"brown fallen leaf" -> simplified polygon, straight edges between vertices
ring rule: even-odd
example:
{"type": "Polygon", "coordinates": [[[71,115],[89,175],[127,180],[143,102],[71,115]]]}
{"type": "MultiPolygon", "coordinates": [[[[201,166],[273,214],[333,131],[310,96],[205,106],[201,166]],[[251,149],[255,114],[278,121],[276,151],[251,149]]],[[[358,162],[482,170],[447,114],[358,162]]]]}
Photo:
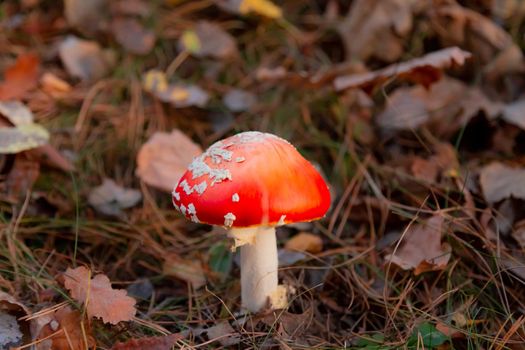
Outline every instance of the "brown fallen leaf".
{"type": "Polygon", "coordinates": [[[64,286],[70,291],[70,295],[76,300],[86,306],[88,317],[97,317],[102,319],[106,323],[116,324],[122,321],[128,321],[132,320],[136,312],[134,299],[128,296],[126,291],[121,289],[112,289],[110,279],[101,273],[92,278],[91,271],[83,266],[74,269],[68,268],[64,274],[64,286]]]}
{"type": "Polygon", "coordinates": [[[4,73],[4,81],[0,83],[0,100],[5,100],[20,99],[29,91],[37,86],[38,74],[39,74],[40,60],[35,54],[29,53],[27,54],[23,54],[18,57],[14,65],[7,68],[4,73]]]}
{"type": "Polygon", "coordinates": [[[173,129],[170,133],[158,132],[153,135],[140,149],[137,156],[137,166],[136,173],[139,178],[147,184],[170,193],[192,160],[203,152],[201,147],[195,143],[181,131],[177,129],[173,129]]]}
{"type": "Polygon", "coordinates": [[[0,290],[0,348],[2,349],[13,348],[21,343],[24,337],[23,331],[28,329],[26,322],[18,319],[27,315],[30,314],[29,309],[23,304],[19,302],[12,296],[0,290]]]}
{"type": "Polygon", "coordinates": [[[205,21],[198,21],[193,29],[185,32],[181,37],[178,44],[181,50],[185,50],[197,57],[211,57],[219,59],[225,59],[233,57],[237,54],[237,47],[234,38],[218,24],[216,23],[205,21]]]}
{"type": "Polygon", "coordinates": [[[321,252],[323,248],[323,244],[322,240],[319,236],[306,232],[300,232],[287,241],[284,248],[291,251],[308,252],[315,254],[321,252]]]}
{"type": "Polygon", "coordinates": [[[428,87],[434,82],[440,79],[442,70],[453,66],[462,66],[472,54],[457,47],[451,47],[430,53],[421,57],[407,61],[390,65],[382,69],[375,71],[366,73],[349,75],[337,77],[334,81],[334,86],[337,91],[341,91],[350,88],[355,88],[360,87],[368,91],[383,83],[390,78],[395,77],[400,80],[408,80],[422,85],[428,87]]]}
{"type": "Polygon", "coordinates": [[[0,101],[0,114],[6,118],[13,125],[29,124],[34,122],[33,114],[29,108],[21,102],[16,100],[10,100],[8,101],[0,101]]]}
{"type": "Polygon", "coordinates": [[[180,334],[169,334],[171,335],[152,337],[147,337],[135,339],[131,339],[125,342],[117,342],[110,350],[141,350],[145,349],[152,350],[169,350],[180,340],[184,337],[180,334]]]}
{"type": "Polygon", "coordinates": [[[505,268],[504,272],[505,271],[513,274],[521,279],[522,279],[522,283],[525,282],[525,255],[519,252],[513,254],[513,256],[508,255],[504,257],[502,257],[500,261],[505,268]]]}
{"type": "Polygon", "coordinates": [[[455,173],[459,167],[459,163],[457,158],[456,151],[452,145],[448,143],[439,143],[434,148],[434,154],[427,159],[420,157],[415,157],[411,166],[411,171],[414,176],[429,183],[435,183],[439,175],[440,176],[449,176],[455,173]]]}
{"type": "Polygon", "coordinates": [[[231,89],[228,93],[224,95],[222,100],[225,105],[230,111],[235,112],[242,112],[250,109],[254,105],[256,104],[257,100],[256,95],[248,91],[237,89],[231,89]]]}
{"type": "Polygon", "coordinates": [[[99,212],[106,215],[119,217],[124,215],[122,209],[130,208],[139,203],[142,198],[142,194],[139,190],[125,188],[117,184],[111,179],[105,178],[100,186],[92,188],[88,196],[88,203],[92,206],[99,212]]]}
{"type": "Polygon", "coordinates": [[[92,34],[103,27],[104,22],[100,20],[108,13],[109,0],[92,0],[88,1],[80,0],[64,0],[64,15],[69,25],[87,33],[92,34]]]}
{"type": "Polygon", "coordinates": [[[436,330],[437,330],[443,334],[448,337],[455,338],[463,338],[464,336],[462,332],[455,327],[453,327],[443,322],[437,322],[436,326],[436,330]]]}
{"type": "Polygon", "coordinates": [[[517,241],[520,246],[520,247],[525,248],[525,220],[521,220],[515,223],[511,234],[513,238],[517,241]]]}
{"type": "Polygon", "coordinates": [[[392,254],[385,256],[385,261],[392,263],[405,270],[414,270],[414,274],[417,275],[427,271],[441,270],[445,268],[451,256],[451,247],[446,243],[441,244],[441,238],[443,230],[444,218],[438,214],[429,219],[423,224],[414,224],[405,232],[400,248],[392,254]]]}
{"type": "Polygon", "coordinates": [[[400,58],[405,51],[404,44],[404,40],[412,29],[413,23],[412,5],[411,1],[401,0],[359,0],[353,1],[346,17],[337,27],[345,47],[347,60],[353,60],[358,59],[364,61],[372,57],[380,59],[387,62],[392,62],[400,58]]]}
{"type": "Polygon", "coordinates": [[[40,83],[42,87],[43,91],[50,95],[54,98],[59,98],[64,96],[72,90],[72,88],[70,84],[64,80],[60,78],[54,74],[49,72],[45,72],[40,79],[40,83]]]}
{"type": "Polygon", "coordinates": [[[38,162],[31,160],[24,154],[17,154],[15,158],[13,166],[7,176],[5,184],[7,194],[15,200],[25,198],[27,194],[32,188],[40,174],[40,166],[38,162]]]}
{"type": "Polygon", "coordinates": [[[241,338],[237,332],[233,328],[228,321],[221,321],[210,328],[206,329],[206,332],[210,341],[212,341],[215,339],[223,346],[232,346],[241,343],[241,338]]]}
{"type": "Polygon", "coordinates": [[[172,276],[176,277],[189,283],[193,286],[194,289],[198,289],[206,284],[206,279],[202,265],[199,260],[188,260],[184,259],[179,256],[174,254],[166,255],[163,267],[163,272],[165,275],[172,276]]]}
{"type": "Polygon", "coordinates": [[[277,6],[269,0],[215,0],[218,6],[227,11],[236,14],[241,14],[245,15],[253,13],[266,17],[274,19],[278,19],[282,17],[282,12],[281,8],[277,6]]]}
{"type": "Polygon", "coordinates": [[[153,31],[145,29],[144,27],[137,19],[131,18],[118,17],[118,18],[113,19],[111,26],[112,31],[116,41],[127,51],[133,54],[140,55],[146,55],[153,49],[155,42],[155,35],[153,31]]]}
{"type": "Polygon", "coordinates": [[[508,104],[503,107],[502,115],[502,119],[503,119],[507,122],[517,126],[525,131],[525,98],[516,101],[508,104]]]}
{"type": "Polygon", "coordinates": [[[490,80],[504,74],[523,71],[523,54],[520,49],[514,42],[512,36],[493,20],[471,9],[464,7],[453,1],[441,1],[430,7],[429,18],[430,26],[445,46],[457,45],[473,53],[476,60],[485,66],[483,71],[490,80]]]}
{"type": "Polygon", "coordinates": [[[96,345],[95,339],[91,334],[91,330],[88,322],[82,322],[82,318],[80,312],[69,307],[63,307],[54,313],[47,325],[43,327],[38,336],[37,340],[51,336],[47,342],[51,341],[52,349],[55,350],[86,350],[94,348],[96,345]],[[55,333],[55,335],[50,336],[55,333]]]}
{"type": "Polygon", "coordinates": [[[430,118],[430,114],[427,108],[426,101],[427,94],[423,88],[418,87],[402,87],[395,90],[388,98],[385,108],[376,118],[376,123],[384,130],[407,130],[414,129],[428,122],[430,118]]]}
{"type": "Polygon", "coordinates": [[[162,71],[153,69],[146,72],[143,76],[143,88],[154,95],[163,102],[168,102],[178,108],[184,108],[193,106],[200,107],[205,107],[207,104],[210,97],[208,93],[197,85],[177,83],[168,84],[166,74],[162,71]]]}
{"type": "Polygon", "coordinates": [[[80,39],[74,36],[70,35],[63,40],[59,46],[59,56],[69,75],[85,81],[95,81],[106,75],[109,71],[113,64],[114,58],[111,54],[111,51],[104,51],[97,42],[80,39]]]}
{"type": "Polygon", "coordinates": [[[150,16],[153,10],[151,7],[151,3],[147,1],[139,0],[114,0],[110,2],[111,13],[114,14],[126,16],[134,16],[139,17],[146,18],[150,16]]]}
{"type": "Polygon", "coordinates": [[[388,97],[385,108],[375,119],[376,123],[384,130],[410,130],[425,125],[429,125],[430,129],[438,135],[452,135],[463,127],[482,110],[489,119],[493,119],[502,112],[503,104],[490,100],[478,87],[470,87],[458,80],[448,77],[444,77],[427,89],[421,86],[403,87],[398,88],[388,97]]]}
{"type": "Polygon", "coordinates": [[[512,197],[520,199],[525,199],[525,168],[516,168],[510,167],[498,162],[494,162],[481,169],[479,178],[482,191],[485,198],[488,202],[492,204],[506,198],[512,197]]]}

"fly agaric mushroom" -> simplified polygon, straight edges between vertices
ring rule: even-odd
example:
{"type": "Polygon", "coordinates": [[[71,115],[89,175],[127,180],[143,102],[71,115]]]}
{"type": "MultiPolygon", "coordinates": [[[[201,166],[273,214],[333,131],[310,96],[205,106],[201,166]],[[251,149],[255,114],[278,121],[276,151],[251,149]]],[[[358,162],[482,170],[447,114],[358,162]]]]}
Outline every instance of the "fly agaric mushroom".
{"type": "Polygon", "coordinates": [[[241,246],[241,276],[242,306],[252,312],[257,312],[267,305],[269,299],[278,291],[278,262],[275,227],[289,223],[315,220],[323,217],[330,205],[330,194],[326,183],[316,169],[287,141],[272,134],[251,131],[237,134],[213,144],[201,155],[195,158],[181,178],[172,193],[172,198],[175,208],[192,221],[224,226],[229,229],[228,235],[234,238],[236,247],[241,246]]]}

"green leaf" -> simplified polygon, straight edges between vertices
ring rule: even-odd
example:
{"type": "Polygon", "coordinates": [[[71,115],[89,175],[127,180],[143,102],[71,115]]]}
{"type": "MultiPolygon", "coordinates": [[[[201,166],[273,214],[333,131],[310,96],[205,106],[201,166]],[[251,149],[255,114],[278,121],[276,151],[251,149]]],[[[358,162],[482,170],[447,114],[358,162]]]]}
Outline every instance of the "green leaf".
{"type": "Polygon", "coordinates": [[[231,269],[233,259],[232,254],[228,246],[224,242],[220,242],[211,246],[208,253],[209,255],[209,265],[212,271],[219,273],[224,277],[228,275],[231,269]]]}
{"type": "Polygon", "coordinates": [[[427,322],[426,322],[419,325],[414,331],[408,341],[409,348],[413,348],[417,346],[419,341],[419,345],[423,345],[427,348],[432,349],[444,343],[449,340],[449,337],[438,331],[435,326],[427,322]],[[420,344],[422,340],[423,344],[420,344]]]}

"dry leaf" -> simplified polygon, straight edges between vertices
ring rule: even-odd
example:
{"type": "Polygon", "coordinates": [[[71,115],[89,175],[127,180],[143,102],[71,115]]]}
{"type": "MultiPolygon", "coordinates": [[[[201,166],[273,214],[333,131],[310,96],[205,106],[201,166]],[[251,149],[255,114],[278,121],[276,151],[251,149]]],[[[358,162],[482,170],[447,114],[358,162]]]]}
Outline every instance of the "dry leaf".
{"type": "Polygon", "coordinates": [[[153,94],[166,91],[168,88],[168,83],[167,78],[164,72],[156,69],[148,70],[143,76],[142,81],[143,88],[147,91],[153,93],[153,94]]]}
{"type": "Polygon", "coordinates": [[[436,330],[448,337],[455,338],[460,338],[464,337],[463,333],[455,327],[450,326],[442,322],[438,322],[436,325],[436,330]]]}
{"type": "Polygon", "coordinates": [[[0,310],[0,348],[5,349],[9,349],[18,345],[20,345],[23,335],[21,331],[16,317],[0,310]]]}
{"type": "Polygon", "coordinates": [[[17,321],[18,318],[26,316],[30,313],[28,308],[10,295],[0,290],[0,348],[5,349],[20,345],[20,342],[24,336],[21,330],[21,324],[25,321],[17,321]]]}
{"type": "Polygon", "coordinates": [[[202,153],[201,147],[195,143],[188,137],[178,129],[173,129],[171,133],[157,132],[142,146],[137,155],[137,167],[136,174],[147,184],[171,193],[178,180],[186,170],[188,166],[194,158],[202,153]]]}
{"type": "Polygon", "coordinates": [[[67,82],[52,73],[47,72],[42,75],[40,82],[43,90],[54,98],[58,98],[62,97],[71,91],[72,89],[71,85],[67,82]]]}
{"type": "Polygon", "coordinates": [[[208,102],[210,97],[208,93],[201,88],[195,85],[181,84],[170,84],[167,90],[163,92],[159,92],[156,94],[159,99],[164,102],[169,102],[175,107],[180,108],[184,108],[194,106],[202,108],[206,106],[208,102]]]}
{"type": "Polygon", "coordinates": [[[427,87],[441,78],[441,70],[448,68],[455,65],[462,66],[471,55],[469,52],[460,49],[456,47],[452,47],[433,52],[421,57],[400,63],[390,65],[380,70],[366,73],[349,75],[338,77],[334,80],[334,86],[337,91],[341,91],[350,88],[355,88],[360,87],[366,90],[370,90],[391,78],[395,77],[400,80],[407,80],[415,82],[427,87]]]}
{"type": "Polygon", "coordinates": [[[256,95],[250,92],[237,89],[231,89],[223,98],[223,102],[228,109],[233,112],[241,112],[249,110],[257,101],[256,95]]]}
{"type": "Polygon", "coordinates": [[[89,33],[93,33],[101,27],[101,19],[107,12],[106,10],[110,1],[106,0],[91,0],[87,1],[83,0],[64,0],[64,14],[67,21],[71,26],[89,33]]]}
{"type": "Polygon", "coordinates": [[[480,183],[485,199],[491,204],[512,196],[519,199],[525,199],[525,169],[521,168],[512,168],[498,162],[494,162],[482,168],[480,172],[480,183]]]}
{"type": "Polygon", "coordinates": [[[29,124],[33,123],[33,115],[30,109],[21,102],[16,100],[9,101],[0,101],[0,113],[10,121],[15,126],[23,124],[29,124]]]}
{"type": "Polygon", "coordinates": [[[284,267],[293,265],[298,262],[307,258],[307,255],[301,252],[286,250],[288,249],[279,249],[278,252],[278,261],[279,267],[284,267]]]}
{"type": "Polygon", "coordinates": [[[111,28],[117,42],[127,51],[133,54],[140,55],[146,55],[153,49],[155,42],[155,34],[150,30],[145,29],[141,23],[137,19],[131,18],[117,18],[113,20],[111,28]]]}
{"type": "Polygon", "coordinates": [[[166,336],[148,337],[136,339],[131,339],[123,343],[117,342],[110,350],[145,350],[143,349],[152,350],[170,350],[183,336],[179,334],[171,334],[166,336]]]}
{"type": "Polygon", "coordinates": [[[198,21],[193,29],[188,31],[184,32],[179,41],[179,46],[182,50],[186,50],[196,57],[211,57],[219,59],[226,59],[232,57],[237,54],[237,47],[234,38],[219,25],[215,23],[206,21],[198,21]]]}
{"type": "Polygon", "coordinates": [[[256,13],[263,16],[274,19],[282,18],[282,10],[277,6],[268,0],[241,0],[238,8],[240,13],[243,14],[256,13]]]}
{"type": "Polygon", "coordinates": [[[285,245],[285,249],[293,251],[305,252],[309,252],[314,254],[322,251],[323,247],[322,239],[318,236],[307,232],[300,232],[287,241],[285,245]]]}
{"type": "Polygon", "coordinates": [[[84,322],[83,325],[85,332],[85,334],[82,329],[82,320],[80,312],[77,310],[73,310],[69,307],[64,307],[55,312],[47,325],[43,327],[39,334],[38,339],[43,339],[54,333],[57,333],[49,339],[53,350],[86,350],[94,348],[96,344],[95,340],[91,334],[89,322],[84,322]]]}
{"type": "Polygon", "coordinates": [[[376,123],[384,130],[407,130],[414,129],[426,123],[431,118],[425,102],[426,92],[421,87],[402,87],[397,89],[388,97],[385,109],[376,118],[376,123]]]}
{"type": "Polygon", "coordinates": [[[135,300],[127,295],[126,291],[121,289],[112,289],[110,281],[108,277],[102,274],[98,274],[92,278],[90,270],[83,266],[74,269],[68,268],[64,275],[64,285],[69,290],[72,297],[79,302],[85,305],[89,317],[96,317],[101,318],[104,322],[114,324],[123,321],[128,321],[132,320],[136,313],[135,304],[135,300]]]}
{"type": "Polygon", "coordinates": [[[0,83],[0,100],[9,100],[22,98],[27,92],[36,87],[39,71],[40,60],[35,54],[25,54],[19,56],[15,64],[7,68],[4,73],[4,81],[0,83]]]}
{"type": "Polygon", "coordinates": [[[525,282],[525,255],[516,252],[514,256],[508,256],[500,260],[505,269],[504,271],[509,272],[522,279],[522,283],[525,282]]]}
{"type": "Polygon", "coordinates": [[[489,18],[477,12],[462,6],[454,2],[444,1],[431,7],[430,18],[430,24],[433,29],[445,46],[458,45],[470,51],[474,54],[475,59],[486,65],[484,72],[490,80],[500,75],[523,71],[523,54],[520,49],[513,41],[511,35],[495,22],[489,18]]]}
{"type": "Polygon", "coordinates": [[[0,127],[0,153],[5,153],[12,154],[38,147],[48,143],[49,138],[49,134],[47,130],[41,126],[36,124],[23,124],[16,127],[0,127]]]}
{"type": "Polygon", "coordinates": [[[414,157],[410,169],[413,175],[417,178],[425,181],[429,183],[435,183],[439,175],[444,176],[450,176],[456,173],[459,167],[459,163],[456,155],[456,151],[452,145],[448,143],[440,143],[436,145],[434,151],[436,153],[427,159],[419,157],[414,157]]]}
{"type": "Polygon", "coordinates": [[[255,72],[255,76],[258,81],[273,81],[280,80],[286,77],[288,72],[285,68],[281,66],[272,68],[262,66],[264,67],[258,67],[255,72]]]}
{"type": "Polygon", "coordinates": [[[239,335],[232,327],[228,321],[222,321],[217,324],[207,329],[206,330],[209,340],[211,341],[215,339],[223,346],[232,346],[240,343],[241,339],[239,335]]]}
{"type": "Polygon", "coordinates": [[[174,106],[178,108],[184,108],[192,106],[205,107],[210,97],[208,93],[196,85],[186,84],[168,84],[166,76],[164,72],[157,70],[150,70],[143,75],[143,86],[145,90],[153,94],[162,101],[171,103],[174,106]]]}
{"type": "Polygon", "coordinates": [[[141,192],[137,190],[124,188],[116,184],[113,180],[105,178],[103,181],[102,185],[96,187],[92,189],[88,196],[88,203],[101,213],[106,215],[115,216],[119,216],[123,215],[122,209],[124,209],[132,207],[139,203],[142,198],[141,192]]]}
{"type": "Polygon", "coordinates": [[[521,99],[509,104],[508,104],[503,107],[502,118],[506,121],[512,124],[517,126],[525,131],[525,99],[521,99]]]}
{"type": "Polygon", "coordinates": [[[71,35],[59,44],[59,55],[68,73],[72,76],[85,81],[94,81],[100,79],[108,73],[112,65],[113,59],[109,51],[103,51],[97,42],[83,40],[71,35]]]}
{"type": "Polygon", "coordinates": [[[466,125],[479,111],[483,111],[488,118],[494,118],[501,112],[502,104],[491,100],[477,87],[469,87],[461,81],[448,77],[444,77],[427,89],[421,86],[405,87],[398,88],[388,97],[385,108],[376,118],[376,122],[384,131],[395,130],[411,130],[423,125],[431,125],[431,129],[439,135],[451,135],[466,125]]]}
{"type": "Polygon", "coordinates": [[[414,269],[415,275],[428,271],[441,270],[445,268],[451,256],[451,247],[446,243],[441,243],[444,219],[439,215],[435,215],[423,224],[414,224],[408,228],[403,237],[403,241],[399,249],[392,255],[385,256],[385,261],[390,262],[406,270],[414,269]]]}
{"type": "Polygon", "coordinates": [[[516,222],[512,231],[512,237],[517,241],[520,246],[520,247],[525,248],[525,220],[521,220],[517,222],[516,222]]]}
{"type": "Polygon", "coordinates": [[[32,188],[40,174],[40,166],[37,162],[30,160],[23,154],[17,154],[13,166],[7,176],[6,182],[5,182],[8,195],[16,199],[25,198],[27,194],[32,188]]]}
{"type": "Polygon", "coordinates": [[[387,62],[392,62],[400,58],[405,51],[404,44],[404,38],[412,31],[413,21],[412,6],[411,1],[403,0],[357,0],[352,2],[352,5],[345,19],[341,22],[337,28],[345,47],[347,60],[353,60],[358,59],[364,61],[372,57],[378,58],[387,62]]]}
{"type": "Polygon", "coordinates": [[[173,276],[183,280],[191,284],[194,289],[198,289],[206,284],[206,278],[202,266],[201,262],[198,260],[186,260],[177,255],[172,254],[165,257],[165,261],[163,267],[163,273],[169,276],[173,276]]]}
{"type": "Polygon", "coordinates": [[[111,9],[111,13],[127,16],[134,16],[146,18],[151,16],[152,12],[151,3],[147,1],[141,0],[115,0],[110,2],[111,9]]]}

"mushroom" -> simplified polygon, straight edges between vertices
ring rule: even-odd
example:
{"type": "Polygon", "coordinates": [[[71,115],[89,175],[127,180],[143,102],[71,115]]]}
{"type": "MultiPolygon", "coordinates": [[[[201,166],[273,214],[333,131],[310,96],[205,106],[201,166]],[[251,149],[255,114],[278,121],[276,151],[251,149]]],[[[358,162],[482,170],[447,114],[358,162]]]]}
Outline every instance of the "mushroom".
{"type": "Polygon", "coordinates": [[[228,235],[234,238],[235,244],[234,248],[240,246],[241,254],[241,276],[242,306],[252,312],[259,312],[278,292],[278,260],[275,227],[289,223],[315,220],[323,217],[330,205],[330,194],[326,183],[316,169],[287,141],[272,134],[253,131],[238,134],[214,143],[201,155],[195,158],[181,178],[172,193],[174,207],[193,222],[224,226],[229,229],[228,235]]]}

